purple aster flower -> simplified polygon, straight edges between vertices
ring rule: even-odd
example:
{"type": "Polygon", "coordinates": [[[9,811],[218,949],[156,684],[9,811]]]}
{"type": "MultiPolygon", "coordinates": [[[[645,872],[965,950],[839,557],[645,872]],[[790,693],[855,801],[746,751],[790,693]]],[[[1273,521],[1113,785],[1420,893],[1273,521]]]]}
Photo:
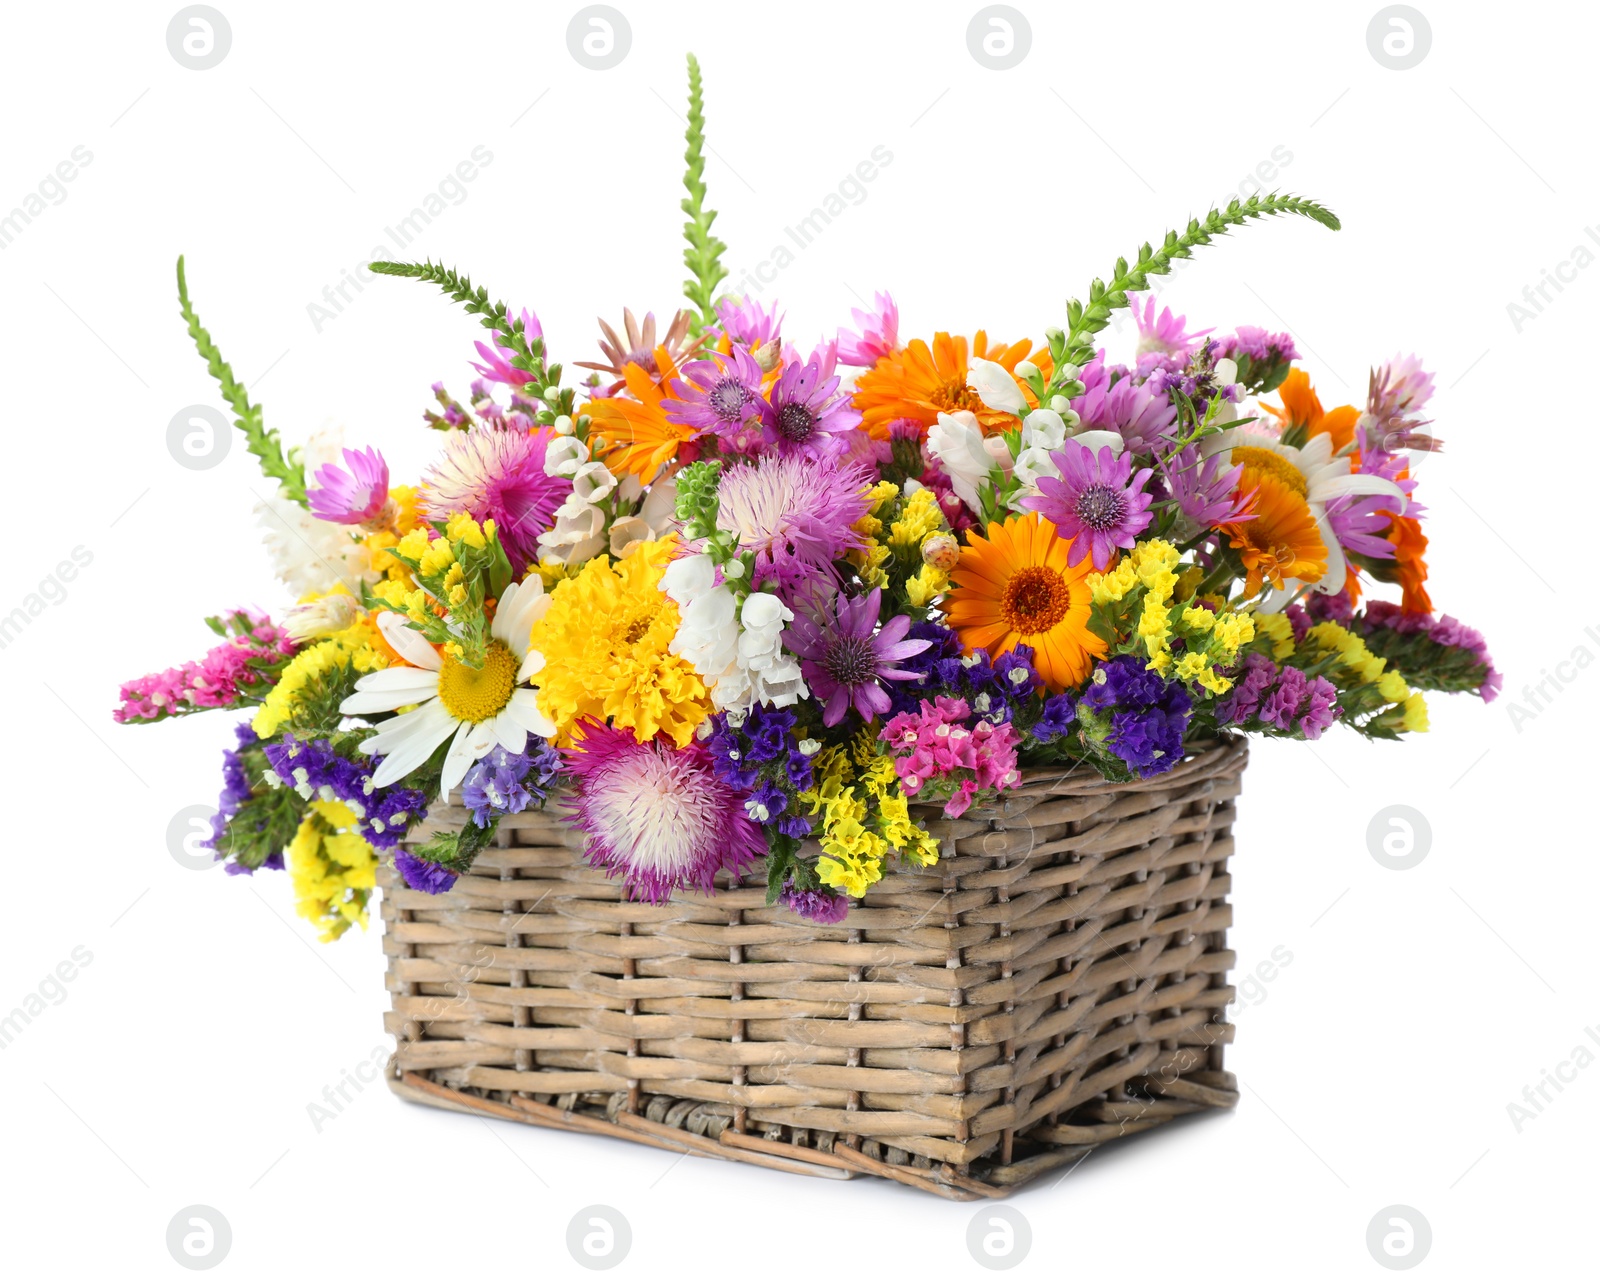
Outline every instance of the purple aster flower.
{"type": "Polygon", "coordinates": [[[849,912],[848,900],[825,887],[812,890],[798,889],[790,881],[780,890],[779,901],[801,918],[824,925],[838,925],[845,921],[849,912]]]}
{"type": "Polygon", "coordinates": [[[754,584],[759,586],[770,579],[791,595],[801,586],[834,580],[833,563],[863,543],[853,526],[867,510],[866,488],[874,476],[864,467],[851,464],[827,464],[805,455],[767,455],[752,465],[733,465],[724,472],[719,482],[717,527],[739,535],[741,549],[755,552],[754,584]]]}
{"type": "Polygon", "coordinates": [[[1055,525],[1059,534],[1072,540],[1067,563],[1073,567],[1090,555],[1095,570],[1108,569],[1120,548],[1132,548],[1136,538],[1153,520],[1148,510],[1154,497],[1143,489],[1153,472],[1148,467],[1131,474],[1132,458],[1129,450],[1114,458],[1110,446],[1100,448],[1098,459],[1089,447],[1070,439],[1052,455],[1061,477],[1043,476],[1038,480],[1038,493],[1023,499],[1022,505],[1036,511],[1055,525]]]}
{"type": "Polygon", "coordinates": [[[852,705],[861,717],[868,721],[891,710],[892,702],[882,686],[882,680],[903,681],[920,678],[915,671],[898,668],[899,662],[930,647],[929,640],[905,638],[911,620],[903,614],[894,616],[878,630],[882,591],[877,588],[857,599],[838,598],[834,615],[820,622],[802,614],[790,623],[785,643],[802,661],[802,670],[814,696],[823,706],[824,725],[831,727],[841,722],[852,705]]]}
{"type": "Polygon", "coordinates": [[[663,407],[670,421],[727,437],[736,436],[747,421],[758,414],[762,405],[762,371],[744,347],[736,346],[731,355],[713,354],[710,358],[696,360],[684,366],[681,377],[673,381],[672,389],[677,398],[665,400],[663,407]]]}
{"type": "MultiPolygon", "coordinates": [[[[529,381],[529,374],[513,367],[510,362],[516,352],[501,343],[498,332],[491,332],[492,346],[481,342],[474,343],[477,353],[485,362],[481,364],[473,363],[472,367],[487,379],[505,384],[519,390],[529,381]]],[[[523,308],[520,316],[523,326],[525,339],[529,342],[542,338],[542,328],[536,315],[523,308]]]]}
{"type": "Polygon", "coordinates": [[[497,745],[468,771],[463,782],[463,798],[478,828],[486,828],[499,815],[519,813],[532,804],[543,802],[554,779],[561,769],[561,754],[544,740],[530,736],[524,753],[514,754],[497,745]]]}
{"type": "Polygon", "coordinates": [[[861,420],[861,413],[852,407],[849,395],[837,395],[840,378],[825,374],[822,360],[815,354],[804,364],[792,363],[785,367],[771,390],[769,399],[758,401],[763,429],[763,440],[781,453],[833,453],[840,450],[842,442],[833,437],[855,428],[861,420]]]}
{"type": "Polygon", "coordinates": [[[1177,418],[1177,410],[1166,393],[1137,382],[1123,369],[1107,367],[1103,350],[1081,371],[1079,379],[1085,386],[1085,392],[1071,401],[1071,408],[1078,413],[1085,429],[1114,430],[1121,435],[1129,449],[1149,452],[1168,436],[1177,418]]]}
{"type": "Polygon", "coordinates": [[[888,292],[876,292],[873,311],[865,311],[852,308],[851,315],[856,327],[855,331],[840,327],[837,336],[838,361],[847,365],[872,368],[879,359],[898,350],[898,307],[888,292]]]}
{"type": "Polygon", "coordinates": [[[733,343],[759,347],[780,336],[782,317],[778,314],[775,304],[771,311],[764,309],[760,303],[750,298],[736,299],[724,298],[715,308],[724,332],[733,343]]]}
{"type": "Polygon", "coordinates": [[[421,859],[403,847],[395,849],[394,858],[395,866],[408,888],[434,895],[448,892],[455,884],[458,876],[440,865],[421,859]]]}
{"type": "Polygon", "coordinates": [[[1169,308],[1164,308],[1156,315],[1156,298],[1153,294],[1146,297],[1142,304],[1136,301],[1129,306],[1139,335],[1136,350],[1136,364],[1139,375],[1146,376],[1157,368],[1177,369],[1185,364],[1202,339],[1215,330],[1205,329],[1191,334],[1186,331],[1186,316],[1174,316],[1169,308]]]}
{"type": "Polygon", "coordinates": [[[369,446],[364,451],[342,450],[349,472],[332,463],[324,464],[313,477],[320,486],[307,488],[306,495],[310,510],[316,517],[325,521],[344,524],[359,524],[374,519],[382,513],[388,498],[389,471],[383,456],[369,446]]]}
{"type": "Polygon", "coordinates": [[[1216,453],[1202,462],[1198,447],[1190,445],[1159,462],[1164,480],[1172,499],[1186,518],[1199,527],[1214,527],[1228,523],[1235,523],[1256,517],[1248,510],[1248,494],[1240,495],[1237,486],[1243,471],[1243,465],[1222,469],[1223,453],[1216,453]]]}

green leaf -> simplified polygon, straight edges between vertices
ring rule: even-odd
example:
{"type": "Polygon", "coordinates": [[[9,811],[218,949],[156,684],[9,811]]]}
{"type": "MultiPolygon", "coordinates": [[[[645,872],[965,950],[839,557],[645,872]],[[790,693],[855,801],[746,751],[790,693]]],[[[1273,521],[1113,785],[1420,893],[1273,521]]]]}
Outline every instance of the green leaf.
{"type": "Polygon", "coordinates": [[[685,186],[689,194],[680,203],[689,220],[684,225],[684,235],[689,244],[684,253],[684,262],[693,277],[684,283],[685,297],[699,309],[699,317],[692,324],[695,333],[717,321],[712,299],[717,284],[729,274],[720,261],[726,245],[712,234],[712,226],[718,214],[705,206],[706,187],[703,178],[704,118],[700,66],[695,56],[688,56],[689,92],[685,186]]]}
{"type": "Polygon", "coordinates": [[[1233,200],[1222,210],[1214,208],[1203,219],[1191,219],[1183,232],[1169,231],[1158,249],[1147,243],[1140,247],[1134,267],[1118,258],[1109,287],[1098,278],[1090,284],[1087,307],[1075,299],[1066,303],[1069,323],[1063,354],[1053,386],[1065,381],[1058,371],[1062,362],[1081,367],[1094,357],[1093,337],[1108,325],[1112,310],[1128,306],[1128,293],[1148,289],[1148,276],[1169,274],[1173,260],[1190,257],[1193,248],[1209,244],[1213,238],[1261,217],[1288,213],[1305,217],[1336,231],[1342,224],[1328,208],[1308,199],[1274,193],[1233,200]]]}
{"type": "Polygon", "coordinates": [[[767,888],[766,905],[771,906],[777,902],[793,861],[793,852],[787,839],[775,840],[767,860],[767,888]]]}
{"type": "Polygon", "coordinates": [[[297,459],[285,459],[277,431],[264,428],[261,407],[251,403],[245,387],[236,380],[230,366],[223,358],[190,303],[186,283],[184,258],[180,255],[177,262],[177,275],[180,312],[199,352],[206,361],[209,372],[218,382],[225,400],[234,410],[236,427],[245,435],[248,451],[257,457],[263,474],[278,481],[282,496],[303,506],[307,505],[303,464],[297,459]]]}

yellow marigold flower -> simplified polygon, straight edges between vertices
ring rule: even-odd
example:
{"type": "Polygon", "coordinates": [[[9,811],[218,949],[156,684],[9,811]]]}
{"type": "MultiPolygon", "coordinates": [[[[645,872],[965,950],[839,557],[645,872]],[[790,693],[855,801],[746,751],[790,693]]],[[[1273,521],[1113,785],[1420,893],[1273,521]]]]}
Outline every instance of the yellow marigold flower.
{"type": "Polygon", "coordinates": [[[1413,732],[1426,732],[1429,728],[1429,723],[1425,700],[1421,693],[1412,693],[1405,702],[1403,725],[1405,730],[1413,732]]]}
{"type": "Polygon", "coordinates": [[[677,542],[672,537],[643,543],[618,564],[603,555],[588,562],[578,574],[557,584],[546,613],[534,626],[528,645],[550,655],[545,667],[535,678],[541,709],[558,727],[558,744],[570,745],[577,721],[588,716],[631,731],[641,743],[663,733],[681,749],[711,710],[707,690],[690,663],[667,650],[679,628],[679,608],[659,587],[677,542]]]}
{"type": "Polygon", "coordinates": [[[1254,613],[1253,618],[1254,631],[1265,636],[1272,642],[1272,658],[1279,661],[1292,653],[1295,646],[1292,624],[1286,616],[1281,613],[1254,613]]]}
{"type": "Polygon", "coordinates": [[[1217,624],[1217,616],[1209,608],[1192,606],[1184,609],[1181,615],[1182,622],[1191,629],[1202,633],[1210,630],[1217,624]]]}
{"type": "Polygon", "coordinates": [[[376,857],[370,845],[360,835],[350,832],[357,818],[343,803],[317,800],[310,803],[308,812],[286,851],[286,864],[296,898],[296,912],[317,926],[322,942],[335,940],[355,923],[365,929],[367,901],[375,884],[376,857]]]}

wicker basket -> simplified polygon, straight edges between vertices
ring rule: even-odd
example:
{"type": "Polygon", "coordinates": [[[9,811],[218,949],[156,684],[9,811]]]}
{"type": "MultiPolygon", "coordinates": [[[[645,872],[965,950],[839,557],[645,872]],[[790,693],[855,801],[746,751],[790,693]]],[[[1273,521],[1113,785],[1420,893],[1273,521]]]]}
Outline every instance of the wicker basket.
{"type": "MultiPolygon", "coordinates": [[[[659,1147],[839,1180],[875,1174],[959,1200],[998,1196],[1107,1142],[1193,1112],[1236,1104],[1235,1080],[1221,1068],[1233,954],[1226,948],[1231,822],[1248,749],[1236,738],[1208,747],[1160,778],[1117,786],[1079,771],[1031,771],[1000,806],[948,821],[934,808],[920,811],[945,848],[936,867],[890,871],[841,927],[818,926],[765,903],[764,882],[656,906],[623,901],[620,886],[581,860],[581,837],[550,810],[504,818],[499,841],[448,894],[433,897],[406,889],[387,869],[381,878],[392,1006],[386,1025],[398,1042],[389,1084],[407,1100],[543,1126],[607,1134],[659,1147]]],[[[423,833],[465,818],[455,804],[435,808],[423,833]]]]}

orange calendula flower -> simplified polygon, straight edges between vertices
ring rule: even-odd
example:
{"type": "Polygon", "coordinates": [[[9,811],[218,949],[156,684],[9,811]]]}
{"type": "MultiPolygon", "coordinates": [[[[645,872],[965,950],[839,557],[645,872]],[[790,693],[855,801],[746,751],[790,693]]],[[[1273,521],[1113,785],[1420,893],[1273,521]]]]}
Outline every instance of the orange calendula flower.
{"type": "Polygon", "coordinates": [[[669,421],[662,407],[663,401],[673,397],[668,389],[679,372],[665,346],[655,347],[655,376],[637,363],[627,362],[622,373],[630,398],[614,397],[591,399],[582,410],[592,418],[594,434],[607,445],[603,460],[616,476],[634,475],[643,484],[648,484],[677,457],[679,449],[695,435],[693,428],[669,421]]]}
{"type": "Polygon", "coordinates": [[[1054,693],[1080,685],[1090,672],[1091,658],[1104,655],[1107,644],[1088,629],[1091,595],[1085,580],[1093,568],[1087,556],[1076,567],[1067,565],[1072,542],[1059,536],[1054,524],[1034,513],[987,525],[988,539],[971,530],[951,577],[954,585],[946,611],[967,652],[981,647],[997,658],[1023,642],[1035,650],[1035,666],[1054,693]]]}
{"type": "Polygon", "coordinates": [[[1272,469],[1257,469],[1247,462],[1239,483],[1239,491],[1255,490],[1254,519],[1222,526],[1220,530],[1230,537],[1230,545],[1239,552],[1247,573],[1246,595],[1255,594],[1265,582],[1280,590],[1288,578],[1309,583],[1321,579],[1327,569],[1328,553],[1304,494],[1272,469]]]}
{"type": "Polygon", "coordinates": [[[1418,519],[1394,515],[1390,513],[1391,527],[1387,538],[1395,545],[1395,559],[1402,588],[1402,612],[1432,615],[1433,606],[1425,585],[1428,572],[1424,557],[1429,541],[1422,531],[1418,519]]]}
{"type": "Polygon", "coordinates": [[[1357,408],[1347,405],[1325,411],[1305,372],[1294,368],[1288,374],[1279,391],[1283,407],[1262,403],[1261,407],[1278,420],[1286,432],[1297,428],[1304,432],[1304,438],[1323,433],[1330,435],[1335,454],[1352,442],[1359,413],[1357,408]]]}
{"type": "MultiPolygon", "coordinates": [[[[875,366],[857,379],[853,403],[863,414],[862,428],[875,438],[886,439],[891,422],[905,418],[917,422],[923,434],[937,422],[939,414],[965,410],[973,412],[986,433],[996,433],[1017,425],[1017,417],[987,407],[969,383],[969,359],[988,359],[1011,371],[1025,356],[1048,376],[1054,366],[1047,349],[1030,354],[1027,340],[1008,345],[991,344],[982,329],[968,342],[966,336],[937,332],[931,344],[915,338],[903,349],[880,358],[875,366]]],[[[1033,404],[1032,392],[1019,382],[1024,397],[1033,404]]]]}

